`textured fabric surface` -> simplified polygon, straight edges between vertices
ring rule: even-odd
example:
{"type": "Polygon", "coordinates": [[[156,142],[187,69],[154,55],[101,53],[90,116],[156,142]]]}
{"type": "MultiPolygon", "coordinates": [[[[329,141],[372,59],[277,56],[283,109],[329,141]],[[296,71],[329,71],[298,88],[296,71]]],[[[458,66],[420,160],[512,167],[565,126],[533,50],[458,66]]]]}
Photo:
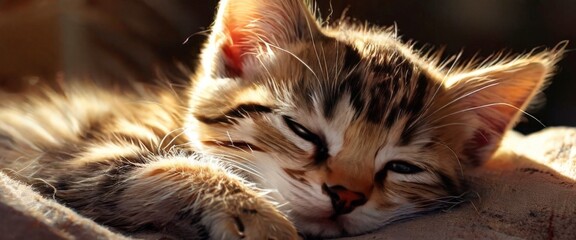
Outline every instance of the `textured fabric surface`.
{"type": "MultiPolygon", "coordinates": [[[[513,133],[509,134],[496,156],[485,166],[472,173],[469,178],[471,189],[466,200],[454,208],[441,212],[432,213],[388,226],[376,232],[349,238],[357,240],[380,239],[576,239],[576,128],[550,128],[526,137],[513,133]]],[[[40,196],[27,187],[0,172],[0,239],[130,239],[80,216],[64,206],[40,196]]],[[[162,235],[144,234],[137,237],[157,239],[162,235]]]]}
{"type": "Polygon", "coordinates": [[[64,206],[59,204],[54,201],[43,197],[31,190],[31,188],[20,183],[0,172],[0,239],[25,239],[30,240],[39,239],[126,239],[126,238],[107,229],[79,215],[64,206]]]}

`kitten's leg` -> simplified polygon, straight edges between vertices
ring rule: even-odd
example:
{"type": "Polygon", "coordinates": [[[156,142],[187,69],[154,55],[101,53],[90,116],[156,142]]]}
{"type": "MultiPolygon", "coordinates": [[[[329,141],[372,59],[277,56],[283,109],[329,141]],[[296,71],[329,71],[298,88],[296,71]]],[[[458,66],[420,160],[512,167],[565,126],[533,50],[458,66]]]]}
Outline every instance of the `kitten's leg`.
{"type": "Polygon", "coordinates": [[[297,239],[296,229],[273,205],[257,192],[245,184],[241,178],[227,171],[213,161],[209,161],[187,157],[154,157],[151,161],[144,163],[126,160],[121,161],[91,162],[75,169],[71,169],[53,185],[57,188],[56,197],[69,206],[73,207],[83,214],[100,222],[128,230],[151,227],[192,239],[206,237],[206,232],[211,239],[297,239]]]}

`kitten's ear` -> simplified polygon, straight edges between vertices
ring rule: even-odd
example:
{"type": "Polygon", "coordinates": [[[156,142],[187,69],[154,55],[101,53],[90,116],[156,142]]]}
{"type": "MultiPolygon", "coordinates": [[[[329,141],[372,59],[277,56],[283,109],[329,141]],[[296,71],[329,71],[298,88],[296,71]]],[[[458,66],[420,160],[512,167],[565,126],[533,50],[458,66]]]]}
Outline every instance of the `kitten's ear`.
{"type": "Polygon", "coordinates": [[[282,48],[287,44],[306,38],[312,38],[320,33],[319,26],[303,0],[221,0],[218,12],[209,41],[203,54],[204,67],[209,67],[208,71],[224,77],[239,77],[257,63],[256,56],[270,54],[272,50],[276,50],[282,48]]]}
{"type": "Polygon", "coordinates": [[[464,152],[472,166],[478,166],[488,160],[499,146],[502,139],[502,135],[514,125],[523,111],[538,92],[542,90],[547,78],[554,69],[554,65],[561,53],[563,48],[561,49],[536,55],[470,71],[452,76],[449,80],[449,91],[455,101],[461,103],[459,112],[467,115],[466,124],[471,127],[467,134],[463,134],[465,147],[464,152]]]}

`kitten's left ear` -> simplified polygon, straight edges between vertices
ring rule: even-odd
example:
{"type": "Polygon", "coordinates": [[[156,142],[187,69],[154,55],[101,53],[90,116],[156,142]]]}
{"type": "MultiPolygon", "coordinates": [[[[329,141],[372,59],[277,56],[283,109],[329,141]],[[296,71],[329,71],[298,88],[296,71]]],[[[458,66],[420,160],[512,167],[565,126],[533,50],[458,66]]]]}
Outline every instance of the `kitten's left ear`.
{"type": "Polygon", "coordinates": [[[223,77],[241,77],[245,72],[258,65],[257,55],[264,55],[269,54],[274,50],[282,49],[288,44],[307,38],[312,38],[320,33],[320,29],[316,21],[303,0],[222,0],[219,6],[218,12],[209,41],[203,53],[203,66],[211,68],[206,70],[223,77]]]}
{"type": "Polygon", "coordinates": [[[535,95],[542,90],[547,78],[554,69],[554,65],[563,51],[563,47],[560,45],[559,49],[525,58],[517,59],[499,64],[485,67],[450,77],[448,90],[455,102],[461,103],[459,111],[467,116],[466,123],[472,129],[467,134],[463,133],[465,145],[464,153],[468,159],[470,165],[480,165],[489,159],[499,146],[502,139],[502,135],[514,125],[521,114],[527,107],[535,95]]]}

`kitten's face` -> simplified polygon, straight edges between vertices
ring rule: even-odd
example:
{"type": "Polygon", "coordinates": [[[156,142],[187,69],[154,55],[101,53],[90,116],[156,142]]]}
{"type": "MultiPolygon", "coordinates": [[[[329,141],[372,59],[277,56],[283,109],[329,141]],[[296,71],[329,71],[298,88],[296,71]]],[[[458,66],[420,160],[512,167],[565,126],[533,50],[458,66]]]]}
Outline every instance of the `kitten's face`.
{"type": "Polygon", "coordinates": [[[258,0],[241,0],[223,2],[211,41],[205,50],[203,72],[199,74],[191,99],[191,114],[188,123],[189,135],[201,151],[220,155],[253,174],[252,178],[264,188],[278,190],[270,196],[280,203],[288,203],[283,207],[302,233],[323,236],[338,236],[366,232],[396,220],[456,202],[463,190],[461,176],[466,169],[486,159],[498,145],[499,137],[540,85],[546,70],[525,67],[528,63],[489,70],[452,75],[435,68],[387,32],[367,32],[344,28],[320,30],[300,2],[295,0],[255,7],[258,0]],[[533,87],[523,83],[503,83],[501,89],[483,95],[481,90],[493,87],[496,78],[528,78],[523,75],[538,75],[533,87]],[[489,110],[475,111],[493,103],[513,105],[517,108],[496,107],[489,110]],[[274,21],[266,21],[263,12],[280,11],[274,21]],[[232,15],[241,6],[252,6],[241,16],[232,15]],[[511,97],[490,98],[504,91],[511,97]],[[473,84],[468,82],[478,78],[490,80],[473,84]],[[284,28],[275,34],[274,22],[284,28]],[[257,20],[250,19],[250,13],[258,16],[257,20]],[[250,38],[250,32],[258,37],[250,38]]]}
{"type": "Polygon", "coordinates": [[[211,92],[195,105],[199,137],[205,151],[221,154],[242,161],[261,175],[262,187],[278,189],[280,202],[288,202],[287,208],[298,227],[308,233],[331,236],[364,232],[410,214],[437,207],[437,203],[448,202],[459,194],[459,163],[449,146],[454,144],[433,127],[447,123],[425,116],[426,109],[437,109],[437,104],[443,103],[444,88],[398,51],[390,42],[379,44],[364,42],[373,50],[357,49],[359,44],[327,37],[320,40],[288,46],[282,51],[274,51],[274,57],[260,59],[263,71],[255,72],[244,78],[249,84],[227,79],[214,80],[220,84],[208,84],[199,92],[211,92]],[[338,200],[346,206],[339,209],[332,204],[338,200]],[[350,199],[335,199],[334,192],[341,195],[350,199]]]}

